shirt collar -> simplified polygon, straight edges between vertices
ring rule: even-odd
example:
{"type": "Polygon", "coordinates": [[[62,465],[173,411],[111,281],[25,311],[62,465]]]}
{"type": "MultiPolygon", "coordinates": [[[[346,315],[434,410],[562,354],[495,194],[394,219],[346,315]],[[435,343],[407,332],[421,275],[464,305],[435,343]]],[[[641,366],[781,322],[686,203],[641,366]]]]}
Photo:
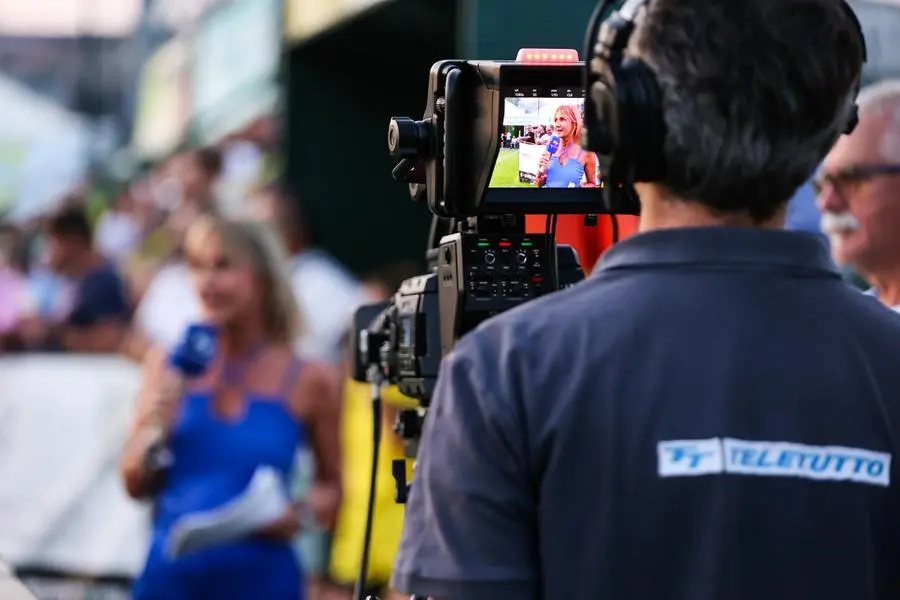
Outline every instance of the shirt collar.
{"type": "MultiPolygon", "coordinates": [[[[874,287],[870,287],[869,289],[864,291],[864,294],[872,297],[880,302],[882,302],[878,296],[877,291],[874,287]]],[[[896,312],[900,313],[900,305],[895,306],[889,306],[887,307],[896,312]]]]}
{"type": "Polygon", "coordinates": [[[783,270],[803,270],[837,278],[841,277],[825,245],[813,235],[803,233],[769,229],[728,227],[723,226],[656,230],[631,236],[618,243],[605,253],[597,265],[597,271],[632,268],[692,266],[706,266],[736,268],[747,267],[783,270]]]}

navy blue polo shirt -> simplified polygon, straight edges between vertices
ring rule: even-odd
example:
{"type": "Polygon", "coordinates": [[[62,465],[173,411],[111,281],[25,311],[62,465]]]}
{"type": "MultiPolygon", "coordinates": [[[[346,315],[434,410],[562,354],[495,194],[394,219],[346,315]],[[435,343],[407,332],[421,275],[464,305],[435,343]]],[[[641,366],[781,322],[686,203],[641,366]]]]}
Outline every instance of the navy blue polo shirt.
{"type": "Polygon", "coordinates": [[[726,228],[658,230],[628,238],[609,251],[586,282],[495,318],[463,338],[445,360],[424,431],[393,582],[398,590],[444,599],[787,600],[812,599],[895,600],[900,592],[900,507],[895,456],[900,437],[900,317],[842,282],[824,246],[812,235],[784,231],[726,228]]]}
{"type": "Polygon", "coordinates": [[[130,317],[130,308],[124,283],[115,269],[106,263],[88,272],[77,284],[72,309],[67,319],[67,323],[75,327],[91,327],[107,320],[126,324],[130,317]]]}

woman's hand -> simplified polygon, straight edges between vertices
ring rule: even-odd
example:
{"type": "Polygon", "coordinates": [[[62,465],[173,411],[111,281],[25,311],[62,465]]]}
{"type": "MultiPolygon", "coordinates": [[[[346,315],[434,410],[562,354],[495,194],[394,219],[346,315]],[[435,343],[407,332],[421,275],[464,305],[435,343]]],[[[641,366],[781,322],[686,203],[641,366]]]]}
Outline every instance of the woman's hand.
{"type": "Polygon", "coordinates": [[[296,506],[291,506],[275,521],[264,527],[258,532],[260,536],[271,541],[286,542],[291,541],[301,531],[301,526],[296,506]]]}
{"type": "Polygon", "coordinates": [[[539,173],[545,173],[548,169],[550,162],[551,156],[549,152],[544,152],[541,157],[539,163],[539,173]]]}
{"type": "Polygon", "coordinates": [[[330,528],[336,524],[337,514],[341,501],[341,491],[340,487],[330,485],[316,482],[308,492],[306,496],[306,503],[311,513],[318,522],[330,528]]]}
{"type": "Polygon", "coordinates": [[[148,476],[147,463],[148,451],[160,441],[174,422],[180,405],[181,385],[180,379],[168,369],[167,353],[157,347],[147,352],[144,361],[141,389],[139,394],[136,418],[131,430],[122,459],[121,470],[126,490],[132,498],[141,499],[156,493],[159,482],[156,476],[148,476]]]}
{"type": "Polygon", "coordinates": [[[167,432],[171,429],[179,411],[183,389],[181,378],[173,373],[165,371],[147,392],[146,408],[141,418],[142,423],[149,427],[160,428],[167,432]]]}

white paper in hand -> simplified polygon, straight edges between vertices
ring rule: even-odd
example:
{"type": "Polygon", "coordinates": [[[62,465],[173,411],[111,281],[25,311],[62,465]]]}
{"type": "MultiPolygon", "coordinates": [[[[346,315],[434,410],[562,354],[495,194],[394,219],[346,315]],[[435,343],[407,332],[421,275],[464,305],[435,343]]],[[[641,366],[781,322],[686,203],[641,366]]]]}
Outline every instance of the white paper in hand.
{"type": "Polygon", "coordinates": [[[278,472],[270,467],[259,467],[244,492],[228,503],[212,510],[185,515],[172,526],[166,550],[169,558],[175,558],[221,543],[246,537],[280,518],[289,507],[290,502],[278,472]]]}

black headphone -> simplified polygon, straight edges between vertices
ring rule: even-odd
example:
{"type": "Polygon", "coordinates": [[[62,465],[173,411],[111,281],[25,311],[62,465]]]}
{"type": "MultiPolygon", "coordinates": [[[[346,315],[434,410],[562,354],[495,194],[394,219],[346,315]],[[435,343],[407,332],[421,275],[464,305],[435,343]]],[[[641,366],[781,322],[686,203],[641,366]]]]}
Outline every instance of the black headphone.
{"type": "MultiPolygon", "coordinates": [[[[604,15],[612,5],[613,0],[602,0],[596,8],[589,25],[585,45],[585,65],[584,86],[586,97],[584,116],[585,130],[582,146],[597,154],[600,168],[611,188],[630,185],[636,182],[658,181],[664,178],[666,165],[663,152],[666,130],[663,114],[662,94],[654,73],[642,60],[624,55],[634,30],[638,13],[650,0],[627,0],[622,7],[604,20],[604,15]]],[[[866,44],[861,25],[855,13],[846,0],[841,0],[841,4],[857,30],[863,50],[863,63],[867,60],[866,44]]],[[[852,132],[858,121],[858,107],[854,105],[844,133],[852,132]]]]}

